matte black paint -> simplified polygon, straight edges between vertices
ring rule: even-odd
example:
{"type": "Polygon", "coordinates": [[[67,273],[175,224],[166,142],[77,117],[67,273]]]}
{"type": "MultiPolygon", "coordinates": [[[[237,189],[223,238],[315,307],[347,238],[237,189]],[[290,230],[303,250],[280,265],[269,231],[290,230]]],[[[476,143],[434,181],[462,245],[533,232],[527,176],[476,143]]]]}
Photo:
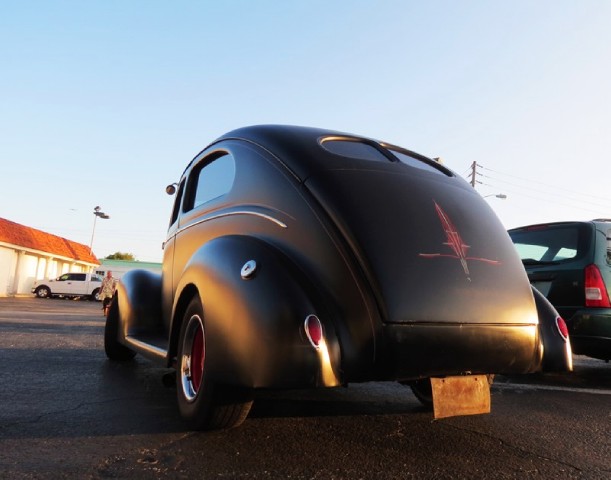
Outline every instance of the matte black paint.
{"type": "MultiPolygon", "coordinates": [[[[119,341],[147,356],[173,365],[183,311],[193,296],[200,296],[206,320],[207,369],[217,382],[248,387],[283,387],[332,386],[329,372],[341,383],[374,380],[401,380],[468,373],[527,373],[542,369],[543,341],[535,301],[525,272],[505,229],[484,200],[462,179],[430,159],[422,159],[440,171],[426,171],[400,163],[382,143],[352,135],[317,129],[282,126],[259,126],[240,129],[223,136],[197,155],[184,171],[178,190],[188,196],[190,172],[199,164],[226,152],[234,156],[237,174],[231,192],[188,212],[178,205],[176,220],[170,225],[164,251],[163,274],[156,277],[140,272],[125,274],[117,294],[122,327],[119,341]],[[389,162],[378,162],[335,155],[320,146],[321,138],[348,138],[366,142],[383,152],[389,162]],[[328,365],[324,369],[320,354],[307,341],[302,325],[308,314],[316,314],[322,321],[329,350],[328,365]],[[251,259],[259,266],[253,278],[241,279],[240,270],[251,259]],[[448,231],[455,233],[453,248],[448,231]]],[[[559,364],[566,353],[554,351],[559,364]]]]}

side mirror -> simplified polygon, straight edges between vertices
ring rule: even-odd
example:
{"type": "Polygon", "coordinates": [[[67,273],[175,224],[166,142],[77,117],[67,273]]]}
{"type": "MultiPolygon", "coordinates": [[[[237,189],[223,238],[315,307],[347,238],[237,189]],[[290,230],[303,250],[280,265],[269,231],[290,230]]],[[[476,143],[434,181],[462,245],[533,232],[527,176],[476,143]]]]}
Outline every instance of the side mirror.
{"type": "Polygon", "coordinates": [[[177,185],[176,183],[171,183],[173,184],[168,185],[165,190],[168,195],[173,195],[176,193],[176,189],[177,185]]]}

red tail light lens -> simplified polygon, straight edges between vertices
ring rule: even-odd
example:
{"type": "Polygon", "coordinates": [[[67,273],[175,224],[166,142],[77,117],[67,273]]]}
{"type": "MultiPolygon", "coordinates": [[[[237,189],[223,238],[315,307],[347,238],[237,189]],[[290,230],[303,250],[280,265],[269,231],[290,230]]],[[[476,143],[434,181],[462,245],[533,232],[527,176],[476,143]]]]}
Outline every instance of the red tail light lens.
{"type": "Polygon", "coordinates": [[[557,317],[556,320],[556,326],[561,336],[566,340],[567,340],[569,335],[568,328],[565,322],[561,317],[557,317]]]}
{"type": "Polygon", "coordinates": [[[317,316],[313,315],[309,315],[306,319],[304,323],[304,328],[307,336],[310,342],[315,348],[319,347],[323,337],[323,330],[322,325],[320,321],[317,316]]]}
{"type": "Polygon", "coordinates": [[[599,269],[596,265],[592,264],[585,267],[585,302],[587,307],[598,307],[611,308],[611,304],[605,284],[599,269]]]}

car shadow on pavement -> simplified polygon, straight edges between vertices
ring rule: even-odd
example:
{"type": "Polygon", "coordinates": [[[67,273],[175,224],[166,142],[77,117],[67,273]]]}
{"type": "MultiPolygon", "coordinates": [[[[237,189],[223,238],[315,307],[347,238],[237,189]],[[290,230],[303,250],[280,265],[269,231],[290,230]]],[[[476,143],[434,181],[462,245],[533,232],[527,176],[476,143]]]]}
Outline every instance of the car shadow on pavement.
{"type": "Polygon", "coordinates": [[[352,384],[347,387],[324,389],[273,391],[263,390],[257,392],[254,405],[250,414],[251,418],[331,416],[407,414],[428,411],[414,396],[409,388],[396,382],[371,382],[360,384],[352,384]]]}
{"type": "MultiPolygon", "coordinates": [[[[344,416],[407,414],[419,412],[430,412],[414,396],[409,388],[395,382],[372,382],[328,389],[268,390],[256,390],[255,399],[249,418],[266,418],[344,416]]],[[[122,406],[115,409],[114,416],[131,416],[127,423],[132,428],[137,427],[139,432],[167,432],[166,428],[176,431],[188,431],[188,426],[180,419],[176,405],[175,370],[155,367],[144,361],[138,360],[134,362],[107,362],[102,369],[104,380],[122,406]],[[146,418],[153,414],[156,419],[145,425],[146,418]],[[141,421],[134,417],[142,416],[141,421]],[[134,416],[134,410],[140,411],[134,416]],[[165,418],[161,419],[160,412],[165,418]]]]}

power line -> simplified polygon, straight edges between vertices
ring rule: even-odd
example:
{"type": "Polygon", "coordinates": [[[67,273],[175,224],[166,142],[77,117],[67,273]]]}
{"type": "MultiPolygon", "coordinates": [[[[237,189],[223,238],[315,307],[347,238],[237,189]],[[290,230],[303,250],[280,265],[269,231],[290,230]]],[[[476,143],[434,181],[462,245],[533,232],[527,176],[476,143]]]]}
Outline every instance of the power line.
{"type": "MultiPolygon", "coordinates": [[[[554,197],[563,200],[569,200],[575,202],[609,209],[611,206],[611,199],[605,199],[601,197],[596,197],[592,196],[594,199],[598,198],[601,200],[606,200],[609,202],[604,204],[599,201],[595,201],[583,198],[585,196],[578,193],[574,193],[570,194],[564,191],[559,193],[556,188],[552,191],[543,191],[539,189],[535,191],[545,194],[548,197],[554,197]]],[[[494,177],[483,175],[483,177],[503,184],[500,188],[498,185],[488,185],[497,188],[506,189],[508,186],[524,190],[532,191],[534,188],[527,186],[518,184],[494,177]]],[[[547,187],[552,189],[555,187],[547,187]]]]}
{"type": "MultiPolygon", "coordinates": [[[[519,180],[523,182],[528,182],[543,186],[557,191],[560,187],[535,180],[518,176],[511,174],[506,173],[491,169],[482,165],[478,165],[478,167],[486,171],[492,172],[501,175],[519,180]]],[[[586,196],[599,199],[604,201],[611,202],[611,198],[594,195],[587,193],[583,193],[577,192],[572,195],[578,195],[581,197],[586,196]]],[[[572,196],[569,194],[567,194],[564,188],[562,194],[558,194],[554,192],[553,194],[561,196],[572,196]]],[[[500,181],[508,182],[504,180],[498,179],[500,181]]],[[[494,176],[489,178],[495,178],[494,176]]],[[[521,188],[527,188],[526,186],[521,188]]]]}
{"type": "Polygon", "coordinates": [[[578,192],[569,193],[563,189],[559,194],[559,187],[510,174],[503,173],[483,166],[474,162],[471,166],[471,183],[473,187],[477,184],[492,188],[508,191],[514,194],[544,202],[551,203],[560,206],[592,212],[603,210],[611,210],[611,199],[589,194],[582,194],[578,192]],[[500,178],[498,176],[504,176],[519,180],[522,182],[536,184],[552,191],[542,191],[542,189],[527,185],[517,183],[500,178]],[[487,175],[477,171],[479,169],[497,174],[497,176],[492,175],[487,175]],[[603,204],[599,202],[584,199],[584,197],[589,197],[607,202],[603,204]],[[476,180],[476,176],[492,181],[492,182],[476,180]],[[545,196],[532,195],[533,190],[537,193],[541,193],[545,196]],[[499,186],[493,182],[499,182],[503,185],[499,186]],[[551,199],[549,197],[555,197],[561,200],[551,199]],[[527,189],[528,193],[523,192],[527,189]]]}

